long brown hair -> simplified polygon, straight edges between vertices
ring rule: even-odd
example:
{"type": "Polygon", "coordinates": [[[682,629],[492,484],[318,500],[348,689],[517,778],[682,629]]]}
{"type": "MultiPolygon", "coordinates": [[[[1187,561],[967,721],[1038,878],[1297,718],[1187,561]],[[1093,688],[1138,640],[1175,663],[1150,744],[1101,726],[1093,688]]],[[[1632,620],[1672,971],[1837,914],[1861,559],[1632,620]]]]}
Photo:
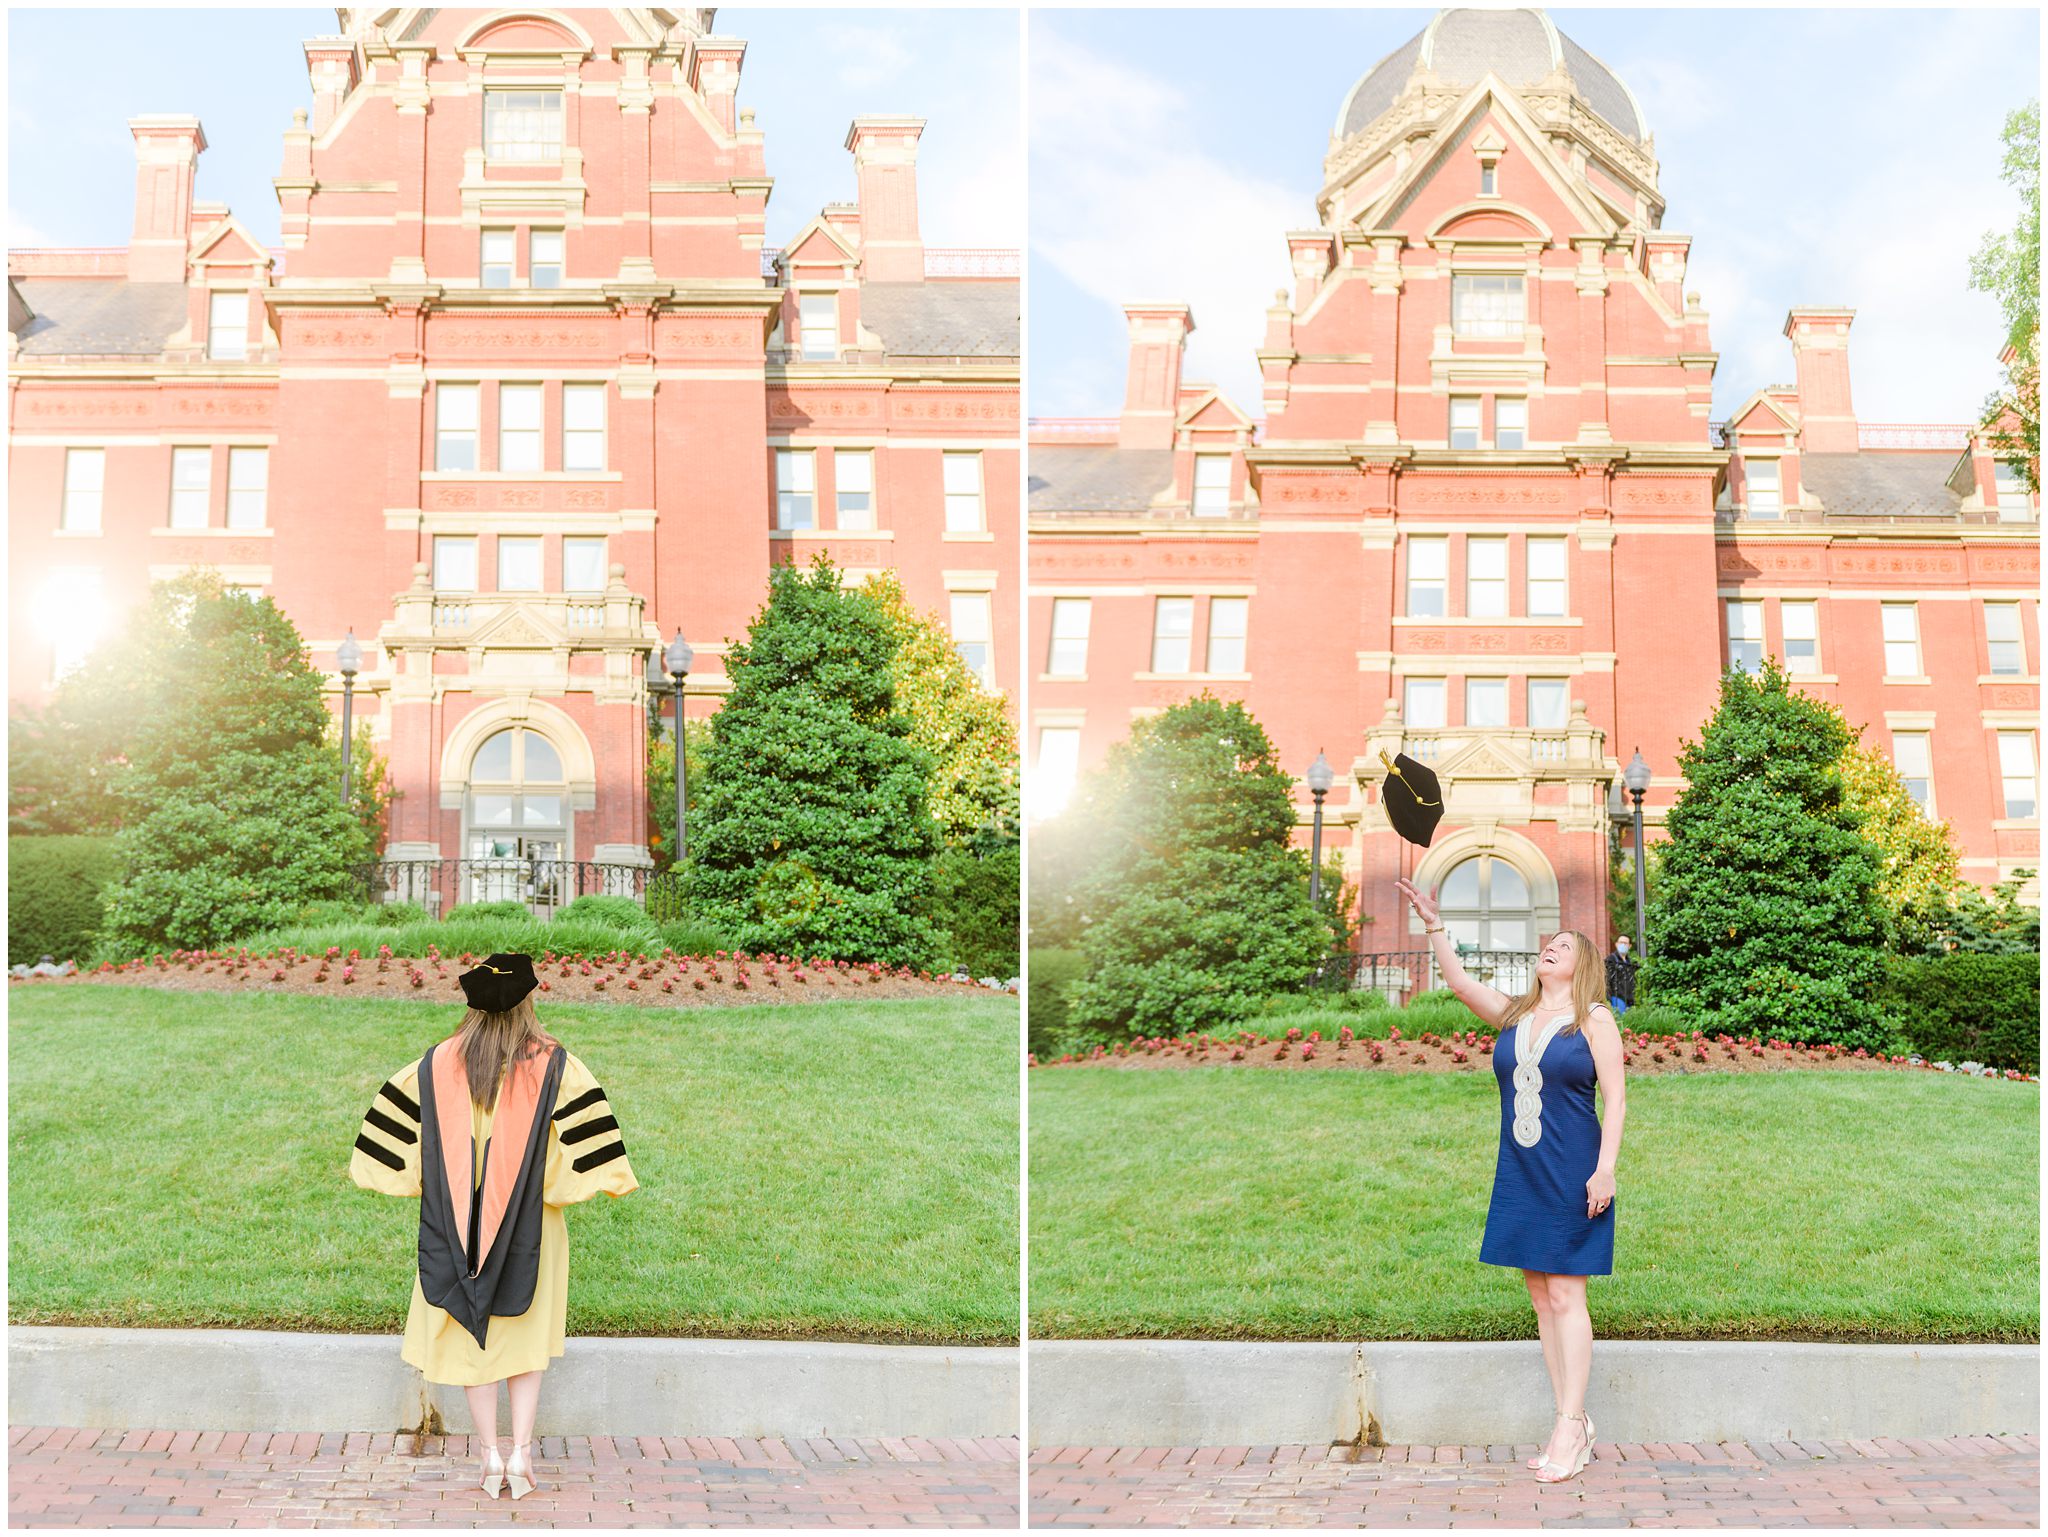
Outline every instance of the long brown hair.
{"type": "Polygon", "coordinates": [[[508,1011],[492,1012],[468,1008],[454,1041],[463,1054],[465,1074],[473,1102],[487,1111],[494,1106],[500,1082],[515,1060],[523,1060],[560,1044],[541,1027],[529,995],[508,1011]]]}
{"type": "MultiPolygon", "coordinates": [[[[1607,1001],[1604,962],[1588,937],[1580,931],[1559,931],[1568,934],[1574,939],[1575,962],[1571,985],[1573,1016],[1560,1030],[1559,1034],[1569,1034],[1581,1029],[1592,1008],[1607,1001]]],[[[1531,983],[1527,992],[1510,1003],[1498,1026],[1498,1033],[1504,1034],[1508,1027],[1537,1007],[1541,1000],[1542,988],[1541,979],[1532,969],[1531,983]]]]}

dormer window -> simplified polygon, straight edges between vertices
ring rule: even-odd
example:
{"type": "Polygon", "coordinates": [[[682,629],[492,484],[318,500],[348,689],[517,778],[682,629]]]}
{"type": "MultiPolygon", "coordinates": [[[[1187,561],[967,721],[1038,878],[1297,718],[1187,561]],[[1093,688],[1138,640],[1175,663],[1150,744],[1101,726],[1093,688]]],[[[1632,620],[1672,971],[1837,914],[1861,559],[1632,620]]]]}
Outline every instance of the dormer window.
{"type": "Polygon", "coordinates": [[[800,350],[803,360],[832,361],[837,359],[838,343],[837,295],[831,292],[803,294],[799,298],[800,332],[800,350]]]}
{"type": "Polygon", "coordinates": [[[1195,455],[1193,485],[1192,514],[1196,516],[1223,516],[1227,514],[1230,488],[1230,456],[1226,454],[1204,454],[1195,455]]]}
{"type": "Polygon", "coordinates": [[[1744,459],[1747,513],[1751,518],[1778,518],[1783,512],[1779,462],[1771,459],[1755,460],[1744,459]]]}
{"type": "Polygon", "coordinates": [[[559,162],[562,155],[562,96],[560,91],[493,91],[485,94],[485,153],[488,160],[512,163],[545,164],[559,162]]]}
{"type": "Polygon", "coordinates": [[[214,291],[209,299],[207,354],[210,359],[239,361],[246,358],[249,300],[246,290],[214,291]]]}
{"type": "Polygon", "coordinates": [[[1525,323],[1525,278],[1519,274],[1455,274],[1452,281],[1453,333],[1460,339],[1520,339],[1525,323]]]}
{"type": "Polygon", "coordinates": [[[2001,521],[2028,521],[2033,514],[2031,493],[2015,467],[2004,460],[1994,460],[1993,469],[1996,492],[1996,503],[2001,521]]]}

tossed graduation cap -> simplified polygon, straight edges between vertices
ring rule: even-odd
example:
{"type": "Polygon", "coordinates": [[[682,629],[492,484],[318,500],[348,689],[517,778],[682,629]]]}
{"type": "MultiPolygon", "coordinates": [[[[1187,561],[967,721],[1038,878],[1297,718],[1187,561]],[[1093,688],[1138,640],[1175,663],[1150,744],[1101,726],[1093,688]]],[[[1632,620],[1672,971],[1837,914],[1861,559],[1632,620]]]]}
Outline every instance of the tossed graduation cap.
{"type": "Polygon", "coordinates": [[[497,953],[490,956],[459,976],[458,981],[470,1006],[486,1012],[504,1012],[513,1008],[539,984],[530,955],[519,953],[497,953]]]}
{"type": "Polygon", "coordinates": [[[1378,755],[1389,771],[1381,786],[1381,800],[1392,827],[1407,841],[1427,849],[1443,813],[1441,789],[1434,771],[1403,753],[1391,759],[1382,750],[1378,755]]]}

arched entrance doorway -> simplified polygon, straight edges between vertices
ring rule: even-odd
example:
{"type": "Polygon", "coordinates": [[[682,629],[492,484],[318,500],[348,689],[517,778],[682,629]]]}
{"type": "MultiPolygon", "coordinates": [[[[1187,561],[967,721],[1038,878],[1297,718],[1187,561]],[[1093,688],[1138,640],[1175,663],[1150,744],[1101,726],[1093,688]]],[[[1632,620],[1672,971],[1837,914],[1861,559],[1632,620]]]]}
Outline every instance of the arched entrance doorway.
{"type": "Polygon", "coordinates": [[[1532,979],[1536,941],[1536,912],[1528,882],[1513,863],[1493,852],[1481,852],[1458,863],[1446,873],[1438,894],[1438,907],[1449,938],[1458,946],[1467,969],[1475,978],[1513,996],[1525,991],[1532,979]]]}
{"type": "Polygon", "coordinates": [[[470,763],[464,806],[463,844],[467,868],[463,901],[515,900],[550,907],[564,899],[564,864],[571,859],[569,789],[560,752],[546,736],[527,725],[496,730],[479,745],[470,763]]]}

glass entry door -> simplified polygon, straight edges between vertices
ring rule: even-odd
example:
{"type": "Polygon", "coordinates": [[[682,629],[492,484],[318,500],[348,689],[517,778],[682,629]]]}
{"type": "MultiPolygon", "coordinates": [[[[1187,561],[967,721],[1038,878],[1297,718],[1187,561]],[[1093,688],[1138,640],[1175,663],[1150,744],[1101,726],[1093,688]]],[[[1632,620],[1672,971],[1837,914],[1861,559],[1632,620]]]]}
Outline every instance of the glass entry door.
{"type": "Polygon", "coordinates": [[[466,866],[461,901],[515,900],[537,908],[551,908],[568,899],[569,834],[566,786],[560,756],[551,743],[536,731],[521,727],[498,732],[481,744],[473,760],[465,813],[466,866]]]}

